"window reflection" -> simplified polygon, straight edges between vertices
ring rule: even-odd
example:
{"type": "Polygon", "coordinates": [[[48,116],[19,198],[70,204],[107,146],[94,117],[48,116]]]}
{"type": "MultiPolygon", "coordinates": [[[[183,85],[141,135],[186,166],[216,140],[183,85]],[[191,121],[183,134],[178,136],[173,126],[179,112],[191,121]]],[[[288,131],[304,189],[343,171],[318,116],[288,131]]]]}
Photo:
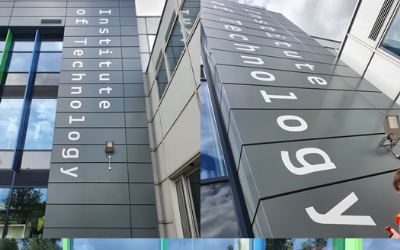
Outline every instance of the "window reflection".
{"type": "Polygon", "coordinates": [[[12,48],[12,51],[17,52],[29,52],[33,51],[34,45],[34,41],[15,41],[12,48]]]}
{"type": "Polygon", "coordinates": [[[240,237],[239,228],[233,203],[230,187],[228,183],[217,183],[219,184],[202,185],[201,188],[201,237],[240,237]]]}
{"type": "Polygon", "coordinates": [[[28,78],[28,73],[8,73],[6,77],[5,85],[8,86],[22,86],[26,85],[28,78]]]}
{"type": "Polygon", "coordinates": [[[59,84],[60,80],[60,74],[58,73],[37,73],[35,77],[35,81],[34,85],[38,86],[42,85],[49,86],[56,86],[59,84]]]}
{"type": "Polygon", "coordinates": [[[186,0],[183,5],[181,11],[183,18],[184,27],[187,34],[188,35],[189,35],[191,31],[195,21],[199,13],[200,9],[200,1],[194,0],[195,1],[186,0]]]}
{"type": "Polygon", "coordinates": [[[392,22],[382,42],[381,47],[385,49],[389,52],[399,57],[400,55],[400,16],[399,12],[397,12],[395,17],[392,22]]]}
{"type": "Polygon", "coordinates": [[[5,221],[6,212],[6,208],[8,203],[8,199],[10,190],[9,188],[0,188],[0,238],[3,233],[5,221]]]}
{"type": "Polygon", "coordinates": [[[156,78],[158,86],[159,96],[161,98],[163,94],[168,83],[168,78],[166,70],[166,65],[165,67],[164,59],[162,59],[160,68],[157,74],[156,78]]]}
{"type": "Polygon", "coordinates": [[[197,171],[187,177],[187,180],[190,188],[191,196],[193,202],[194,210],[194,215],[197,222],[197,225],[200,225],[200,173],[201,172],[197,171]]]}
{"type": "Polygon", "coordinates": [[[61,61],[61,53],[40,53],[39,55],[39,59],[37,68],[37,72],[58,72],[60,71],[61,61]]]}
{"type": "Polygon", "coordinates": [[[42,41],[40,45],[40,51],[59,51],[61,52],[63,48],[63,42],[59,41],[42,41]]]}
{"type": "Polygon", "coordinates": [[[160,250],[160,239],[73,239],[73,249],[105,250],[115,249],[122,250],[160,250]]]}
{"type": "Polygon", "coordinates": [[[25,149],[51,149],[52,145],[54,130],[56,107],[56,99],[33,99],[31,105],[31,109],[28,124],[28,126],[25,144],[25,149]]]}
{"type": "Polygon", "coordinates": [[[208,179],[227,175],[225,162],[220,140],[217,129],[217,126],[212,105],[210,94],[208,87],[207,82],[203,81],[200,88],[201,114],[202,119],[201,120],[201,179],[208,179]]]}
{"type": "Polygon", "coordinates": [[[176,67],[176,66],[184,48],[184,41],[183,36],[181,30],[181,26],[178,20],[175,23],[175,24],[168,42],[165,53],[167,65],[168,75],[171,77],[176,67]]]}
{"type": "Polygon", "coordinates": [[[11,57],[9,66],[8,71],[9,72],[29,72],[30,70],[32,58],[32,53],[11,53],[11,57]]]}
{"type": "Polygon", "coordinates": [[[19,121],[22,110],[23,100],[21,99],[2,99],[0,102],[0,149],[14,149],[16,142],[19,124],[19,121]]]}
{"type": "Polygon", "coordinates": [[[35,188],[19,188],[13,190],[11,200],[10,212],[9,214],[8,221],[7,238],[41,238],[43,233],[44,223],[45,208],[47,193],[47,189],[35,188]]]}

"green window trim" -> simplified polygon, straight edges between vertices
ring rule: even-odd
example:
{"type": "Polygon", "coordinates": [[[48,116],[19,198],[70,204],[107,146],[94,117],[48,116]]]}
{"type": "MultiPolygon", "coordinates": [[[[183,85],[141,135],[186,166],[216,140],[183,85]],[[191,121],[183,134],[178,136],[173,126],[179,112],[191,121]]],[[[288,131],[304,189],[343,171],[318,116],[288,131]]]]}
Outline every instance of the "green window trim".
{"type": "Polygon", "coordinates": [[[363,243],[362,245],[363,239],[355,238],[343,239],[345,238],[339,238],[337,239],[333,239],[333,249],[336,250],[362,250],[363,248],[363,243]]]}
{"type": "Polygon", "coordinates": [[[0,86],[4,84],[3,78],[7,63],[11,46],[13,40],[13,36],[10,28],[8,30],[2,56],[0,59],[0,86]]]}
{"type": "Polygon", "coordinates": [[[164,238],[161,238],[160,240],[161,246],[161,250],[168,250],[168,239],[164,238]]]}

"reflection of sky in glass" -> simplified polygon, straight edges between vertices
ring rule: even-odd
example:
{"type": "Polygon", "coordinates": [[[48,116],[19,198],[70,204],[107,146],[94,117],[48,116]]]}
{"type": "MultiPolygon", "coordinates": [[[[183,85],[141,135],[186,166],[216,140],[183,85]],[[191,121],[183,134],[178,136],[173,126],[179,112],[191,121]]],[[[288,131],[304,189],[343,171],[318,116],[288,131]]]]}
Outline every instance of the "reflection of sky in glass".
{"type": "Polygon", "coordinates": [[[56,106],[56,99],[33,99],[31,105],[28,127],[25,144],[25,149],[51,149],[53,140],[55,118],[56,106]]]}
{"type": "Polygon", "coordinates": [[[5,210],[5,206],[6,204],[2,202],[6,200],[9,194],[10,189],[6,188],[0,188],[0,211],[3,210],[5,210]]]}
{"type": "Polygon", "coordinates": [[[108,250],[112,249],[125,250],[160,250],[160,243],[159,239],[74,239],[74,250],[108,250]]]}
{"type": "Polygon", "coordinates": [[[9,65],[8,72],[29,72],[31,64],[32,53],[12,53],[11,56],[10,64],[9,65]]]}
{"type": "Polygon", "coordinates": [[[239,233],[238,224],[236,220],[236,216],[234,208],[229,183],[221,183],[217,184],[205,185],[201,186],[201,216],[200,214],[201,222],[201,231],[202,237],[239,237],[239,233]]]}
{"type": "Polygon", "coordinates": [[[22,111],[23,99],[2,99],[0,102],[0,149],[14,149],[16,144],[16,139],[18,131],[19,123],[20,116],[22,111]]]}
{"type": "Polygon", "coordinates": [[[204,249],[209,250],[226,250],[230,244],[233,248],[235,245],[235,239],[221,239],[216,238],[212,239],[169,239],[168,242],[168,249],[173,250],[202,250],[204,249]]]}
{"type": "Polygon", "coordinates": [[[58,72],[60,71],[61,61],[61,53],[40,53],[39,58],[37,70],[37,72],[58,72]]]}
{"type": "Polygon", "coordinates": [[[216,123],[215,118],[213,114],[213,109],[211,101],[210,96],[209,90],[206,82],[202,82],[200,90],[201,112],[201,179],[205,179],[217,177],[226,175],[226,173],[224,157],[222,152],[218,134],[216,127],[216,123]]]}
{"type": "Polygon", "coordinates": [[[47,200],[47,190],[48,192],[47,188],[40,188],[42,189],[37,189],[41,192],[40,201],[41,203],[45,203],[47,200]]]}
{"type": "Polygon", "coordinates": [[[26,52],[29,51],[33,51],[34,43],[33,41],[15,41],[12,50],[15,51],[22,51],[26,52]]]}
{"type": "MultiPolygon", "coordinates": [[[[307,242],[310,239],[302,238],[296,238],[298,239],[293,239],[293,250],[301,250],[302,248],[302,244],[307,242]]],[[[326,247],[320,250],[333,250],[333,244],[332,239],[327,239],[327,247],[326,247]]],[[[311,240],[313,240],[312,238],[311,240]]]]}
{"type": "Polygon", "coordinates": [[[398,11],[387,33],[386,34],[382,43],[382,46],[391,52],[397,55],[400,55],[400,15],[398,11]]]}
{"type": "Polygon", "coordinates": [[[400,240],[394,239],[363,239],[363,250],[374,250],[378,249],[385,250],[389,250],[400,249],[400,240]]]}
{"type": "Polygon", "coordinates": [[[42,41],[40,45],[40,50],[43,51],[62,51],[63,46],[63,42],[51,41],[42,41]]]}

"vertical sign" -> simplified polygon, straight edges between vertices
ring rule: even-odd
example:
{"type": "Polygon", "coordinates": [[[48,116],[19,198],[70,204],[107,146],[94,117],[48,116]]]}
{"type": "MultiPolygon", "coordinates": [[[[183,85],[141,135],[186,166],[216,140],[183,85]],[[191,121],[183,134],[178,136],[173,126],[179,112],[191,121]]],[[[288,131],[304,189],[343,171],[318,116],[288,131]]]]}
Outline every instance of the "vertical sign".
{"type": "Polygon", "coordinates": [[[46,213],[45,237],[158,237],[158,229],[153,179],[149,145],[139,50],[137,24],[134,1],[111,0],[113,1],[69,1],[67,5],[61,78],[59,89],[54,142],[52,156],[46,213]],[[109,155],[105,152],[105,141],[113,141],[115,152],[109,155]]]}
{"type": "Polygon", "coordinates": [[[204,30],[203,48],[209,57],[204,60],[206,70],[210,69],[211,81],[218,99],[224,124],[227,129],[230,144],[255,235],[262,237],[348,237],[385,237],[385,225],[392,225],[399,206],[399,199],[392,187],[393,172],[398,168],[398,161],[378,145],[384,134],[383,118],[386,113],[398,114],[399,107],[349,67],[336,59],[335,55],[320,45],[300,29],[280,14],[223,0],[202,0],[202,22],[204,30]]]}

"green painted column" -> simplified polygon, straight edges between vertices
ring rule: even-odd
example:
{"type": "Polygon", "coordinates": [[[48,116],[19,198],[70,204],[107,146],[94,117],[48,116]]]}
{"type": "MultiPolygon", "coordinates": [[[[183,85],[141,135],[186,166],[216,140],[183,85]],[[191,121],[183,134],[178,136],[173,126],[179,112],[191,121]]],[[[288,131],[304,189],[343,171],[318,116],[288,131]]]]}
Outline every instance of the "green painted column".
{"type": "Polygon", "coordinates": [[[345,239],[345,250],[361,250],[363,249],[362,245],[363,239],[359,238],[354,238],[350,239],[345,239]]]}
{"type": "Polygon", "coordinates": [[[68,238],[63,238],[62,241],[62,249],[65,250],[73,250],[72,243],[72,239],[68,238]]]}
{"type": "Polygon", "coordinates": [[[168,250],[168,239],[162,238],[160,240],[161,250],[168,250]]]}
{"type": "Polygon", "coordinates": [[[333,250],[345,250],[345,239],[343,238],[337,238],[333,239],[333,250]]]}
{"type": "Polygon", "coordinates": [[[6,39],[4,44],[3,53],[0,59],[0,86],[3,85],[4,81],[3,76],[4,78],[4,74],[9,56],[11,45],[13,40],[13,36],[10,28],[8,31],[6,39]]]}

